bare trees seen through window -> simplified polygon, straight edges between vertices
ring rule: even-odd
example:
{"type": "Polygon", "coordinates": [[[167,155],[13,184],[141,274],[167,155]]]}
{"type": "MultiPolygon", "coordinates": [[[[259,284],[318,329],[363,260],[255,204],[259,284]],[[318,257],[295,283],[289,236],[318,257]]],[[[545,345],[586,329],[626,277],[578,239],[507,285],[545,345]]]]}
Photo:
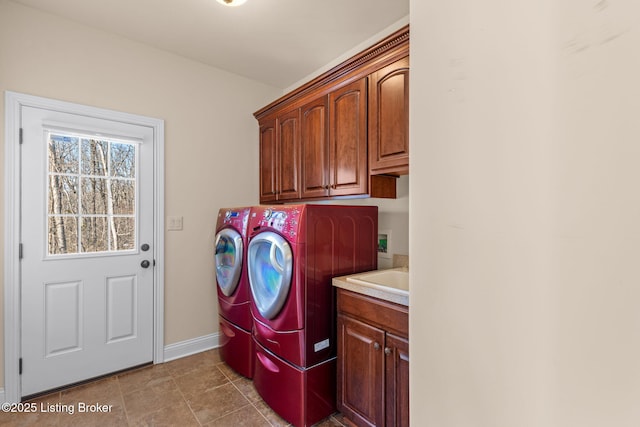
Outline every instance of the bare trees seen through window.
{"type": "Polygon", "coordinates": [[[48,140],[48,241],[49,255],[129,250],[135,248],[136,166],[136,145],[131,143],[96,139],[50,133],[48,140]]]}

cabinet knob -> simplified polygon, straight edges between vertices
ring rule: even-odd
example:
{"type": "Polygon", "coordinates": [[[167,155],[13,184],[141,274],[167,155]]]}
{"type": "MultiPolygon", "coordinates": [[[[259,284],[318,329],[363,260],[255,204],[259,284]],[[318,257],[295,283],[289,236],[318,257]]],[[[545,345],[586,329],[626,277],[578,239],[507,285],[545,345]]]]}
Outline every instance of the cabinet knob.
{"type": "Polygon", "coordinates": [[[384,352],[387,355],[391,354],[392,352],[391,348],[387,347],[385,347],[384,352]]]}
{"type": "Polygon", "coordinates": [[[379,343],[378,342],[374,342],[374,345],[373,346],[375,350],[379,350],[381,347],[379,343]]]}

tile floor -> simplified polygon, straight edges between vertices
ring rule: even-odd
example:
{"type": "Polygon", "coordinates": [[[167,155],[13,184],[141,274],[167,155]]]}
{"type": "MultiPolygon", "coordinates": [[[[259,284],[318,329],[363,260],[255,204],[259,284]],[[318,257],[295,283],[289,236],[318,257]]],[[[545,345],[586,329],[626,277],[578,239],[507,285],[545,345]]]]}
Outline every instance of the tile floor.
{"type": "MultiPolygon", "coordinates": [[[[212,350],[161,364],[126,372],[41,397],[28,402],[36,404],[37,412],[12,414],[0,412],[0,426],[147,426],[178,426],[182,427],[197,426],[248,426],[253,427],[286,426],[290,425],[272,411],[262,400],[249,380],[237,374],[222,361],[217,350],[212,350]],[[82,404],[93,405],[97,403],[111,409],[103,413],[80,412],[82,404]]],[[[317,424],[323,427],[339,427],[347,425],[346,421],[337,413],[317,424]]]]}

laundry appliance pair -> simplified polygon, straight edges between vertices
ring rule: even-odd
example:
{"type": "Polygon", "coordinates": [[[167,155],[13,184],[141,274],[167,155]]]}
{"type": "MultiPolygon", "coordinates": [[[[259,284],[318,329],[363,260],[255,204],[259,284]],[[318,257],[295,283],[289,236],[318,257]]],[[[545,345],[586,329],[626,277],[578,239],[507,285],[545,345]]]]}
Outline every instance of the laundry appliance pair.
{"type": "Polygon", "coordinates": [[[222,358],[239,372],[232,364],[246,357],[245,351],[254,352],[241,365],[250,365],[255,388],[266,403],[283,418],[297,427],[311,425],[335,412],[336,386],[336,312],[335,291],[331,284],[332,277],[377,269],[377,244],[378,212],[375,206],[310,205],[259,206],[251,207],[246,232],[246,250],[242,254],[247,269],[239,275],[248,279],[252,339],[247,343],[247,330],[241,327],[243,335],[234,334],[221,349],[222,358]],[[232,345],[233,340],[242,341],[242,345],[232,345]]]}

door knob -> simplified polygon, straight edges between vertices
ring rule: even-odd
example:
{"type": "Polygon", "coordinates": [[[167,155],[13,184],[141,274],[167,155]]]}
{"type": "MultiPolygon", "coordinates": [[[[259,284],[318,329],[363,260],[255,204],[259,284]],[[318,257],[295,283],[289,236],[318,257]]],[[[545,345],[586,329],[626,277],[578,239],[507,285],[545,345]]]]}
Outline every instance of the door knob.
{"type": "Polygon", "coordinates": [[[374,342],[374,346],[373,344],[375,350],[379,350],[381,346],[380,345],[378,342],[374,342]]]}
{"type": "Polygon", "coordinates": [[[144,268],[148,268],[150,266],[150,262],[147,260],[143,260],[140,265],[144,268]]]}

